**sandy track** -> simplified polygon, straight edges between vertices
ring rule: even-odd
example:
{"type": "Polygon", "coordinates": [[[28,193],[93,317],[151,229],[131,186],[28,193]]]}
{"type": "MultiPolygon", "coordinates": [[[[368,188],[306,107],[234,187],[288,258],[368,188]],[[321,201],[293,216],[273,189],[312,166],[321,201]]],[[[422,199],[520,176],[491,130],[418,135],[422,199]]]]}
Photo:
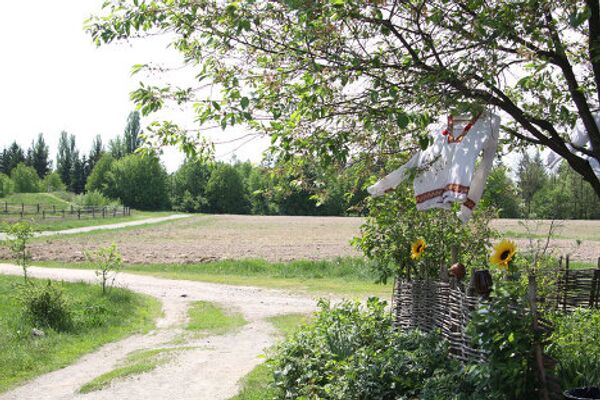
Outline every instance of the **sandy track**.
{"type": "MultiPolygon", "coordinates": [[[[0,395],[0,400],[48,400],[97,399],[160,400],[166,399],[191,400],[213,400],[226,399],[236,394],[238,390],[237,382],[262,360],[258,357],[277,340],[274,328],[264,319],[270,316],[291,313],[308,313],[315,310],[315,301],[310,298],[275,290],[186,281],[168,280],[123,273],[118,276],[118,285],[159,298],[163,304],[164,317],[157,322],[157,329],[145,335],[135,335],[115,343],[107,344],[97,351],[81,358],[75,364],[39,377],[26,384],[4,394],[0,395]],[[227,335],[199,338],[187,337],[186,343],[179,345],[194,348],[175,353],[173,360],[151,372],[116,382],[110,388],[84,395],[77,393],[78,388],[92,379],[115,368],[132,351],[174,346],[170,342],[186,334],[182,327],[185,322],[187,306],[197,300],[215,302],[242,313],[249,323],[238,331],[227,335]]],[[[96,278],[92,270],[53,269],[32,267],[29,272],[32,277],[61,280],[94,282],[96,278]]],[[[14,265],[0,264],[0,274],[20,274],[22,270],[14,265]]]]}

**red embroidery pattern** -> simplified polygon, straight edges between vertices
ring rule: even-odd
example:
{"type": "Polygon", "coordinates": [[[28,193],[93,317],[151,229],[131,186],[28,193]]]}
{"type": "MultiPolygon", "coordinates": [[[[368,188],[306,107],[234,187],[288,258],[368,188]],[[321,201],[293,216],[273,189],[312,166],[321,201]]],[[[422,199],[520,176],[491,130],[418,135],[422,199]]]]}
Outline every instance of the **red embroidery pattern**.
{"type": "Polygon", "coordinates": [[[446,191],[450,191],[463,194],[467,194],[469,190],[468,186],[457,184],[449,184],[442,188],[437,189],[427,192],[426,192],[416,196],[416,200],[417,204],[421,203],[440,196],[446,191]]]}
{"type": "Polygon", "coordinates": [[[475,208],[476,204],[472,199],[468,198],[467,198],[464,203],[464,206],[472,210],[475,208]]]}

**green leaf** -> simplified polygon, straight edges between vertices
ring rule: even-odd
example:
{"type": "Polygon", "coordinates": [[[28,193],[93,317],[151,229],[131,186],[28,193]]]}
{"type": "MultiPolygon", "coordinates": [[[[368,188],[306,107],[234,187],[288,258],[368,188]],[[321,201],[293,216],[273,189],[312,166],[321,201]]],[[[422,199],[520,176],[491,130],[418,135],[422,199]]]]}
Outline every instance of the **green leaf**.
{"type": "Polygon", "coordinates": [[[248,107],[250,102],[248,98],[243,96],[240,102],[242,108],[245,109],[248,107]]]}

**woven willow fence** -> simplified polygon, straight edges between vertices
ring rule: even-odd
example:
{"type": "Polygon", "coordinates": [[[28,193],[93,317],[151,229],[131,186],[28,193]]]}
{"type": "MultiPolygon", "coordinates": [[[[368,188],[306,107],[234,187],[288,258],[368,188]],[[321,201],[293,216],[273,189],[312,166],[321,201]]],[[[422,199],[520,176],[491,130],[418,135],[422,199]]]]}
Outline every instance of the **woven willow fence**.
{"type": "MultiPolygon", "coordinates": [[[[472,284],[465,284],[451,277],[450,279],[397,281],[395,285],[392,305],[395,315],[395,323],[401,329],[417,328],[428,333],[436,329],[449,344],[450,356],[462,362],[486,362],[486,356],[484,352],[473,347],[466,331],[472,313],[484,299],[473,291],[472,284]]],[[[533,297],[537,303],[534,312],[537,317],[532,328],[548,335],[552,330],[550,323],[544,317],[544,311],[570,312],[577,308],[600,308],[600,258],[598,261],[599,269],[570,270],[568,257],[564,269],[561,261],[558,268],[554,271],[555,279],[550,292],[555,294],[545,299],[536,297],[535,289],[535,279],[530,279],[530,289],[534,288],[533,297]]],[[[556,361],[543,354],[543,346],[539,345],[539,371],[546,395],[540,398],[552,399],[561,395],[558,380],[550,373],[556,361]]],[[[524,314],[532,310],[523,310],[524,314]]]]}

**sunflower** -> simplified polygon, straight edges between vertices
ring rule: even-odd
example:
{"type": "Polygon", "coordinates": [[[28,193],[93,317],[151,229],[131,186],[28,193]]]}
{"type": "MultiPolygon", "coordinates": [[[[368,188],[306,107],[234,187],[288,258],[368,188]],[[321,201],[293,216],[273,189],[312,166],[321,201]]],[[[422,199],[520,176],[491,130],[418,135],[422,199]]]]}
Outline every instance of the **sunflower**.
{"type": "Polygon", "coordinates": [[[497,265],[500,268],[508,270],[509,263],[511,262],[517,251],[517,248],[514,242],[504,239],[499,244],[494,247],[494,252],[490,258],[490,262],[497,265]]]}
{"type": "Polygon", "coordinates": [[[426,242],[422,239],[418,239],[412,244],[411,249],[411,258],[415,260],[417,260],[420,258],[424,251],[427,246],[426,242]]]}

